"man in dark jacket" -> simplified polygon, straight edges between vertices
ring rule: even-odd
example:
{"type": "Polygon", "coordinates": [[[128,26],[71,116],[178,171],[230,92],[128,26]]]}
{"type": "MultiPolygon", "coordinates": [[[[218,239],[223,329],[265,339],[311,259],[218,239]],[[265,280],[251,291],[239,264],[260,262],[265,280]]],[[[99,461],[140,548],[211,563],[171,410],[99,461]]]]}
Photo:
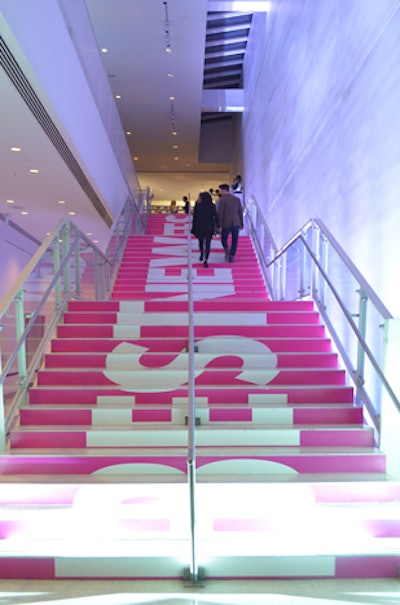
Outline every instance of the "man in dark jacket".
{"type": "Polygon", "coordinates": [[[239,233],[239,229],[243,229],[243,211],[240,199],[230,193],[228,184],[222,184],[219,186],[220,196],[220,200],[218,208],[218,212],[221,229],[221,242],[225,252],[225,261],[233,262],[237,247],[239,233]],[[230,233],[231,235],[231,244],[229,248],[228,244],[228,238],[230,233]]]}

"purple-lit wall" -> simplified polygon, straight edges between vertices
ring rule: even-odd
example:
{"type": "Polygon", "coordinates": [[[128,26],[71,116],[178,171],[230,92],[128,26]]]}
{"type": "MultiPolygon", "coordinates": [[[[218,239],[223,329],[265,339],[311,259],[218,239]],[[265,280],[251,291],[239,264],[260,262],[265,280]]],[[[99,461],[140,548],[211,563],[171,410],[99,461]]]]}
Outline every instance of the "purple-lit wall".
{"type": "Polygon", "coordinates": [[[245,112],[243,118],[244,156],[244,177],[246,196],[253,195],[262,207],[278,247],[282,245],[312,217],[322,219],[381,298],[393,315],[400,316],[399,278],[400,258],[400,143],[399,128],[400,86],[400,0],[282,0],[272,2],[272,12],[255,15],[245,63],[245,112]]]}

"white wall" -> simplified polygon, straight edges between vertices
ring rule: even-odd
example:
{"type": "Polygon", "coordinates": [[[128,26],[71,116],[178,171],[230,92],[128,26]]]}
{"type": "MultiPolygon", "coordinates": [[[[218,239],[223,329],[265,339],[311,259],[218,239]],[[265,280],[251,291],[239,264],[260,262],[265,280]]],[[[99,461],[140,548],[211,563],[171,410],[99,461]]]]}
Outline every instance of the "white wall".
{"type": "Polygon", "coordinates": [[[277,244],[281,246],[311,217],[322,219],[393,314],[400,317],[399,275],[400,261],[400,138],[399,134],[400,80],[400,0],[279,0],[272,3],[272,13],[255,15],[245,65],[245,112],[243,118],[244,156],[244,179],[246,196],[253,195],[261,206],[277,244]]]}
{"type": "Polygon", "coordinates": [[[19,47],[13,48],[21,62],[26,58],[25,72],[57,125],[61,122],[63,134],[89,180],[113,215],[117,214],[131,193],[126,178],[130,178],[129,186],[133,189],[139,188],[111,90],[97,51],[97,44],[91,27],[84,0],[75,0],[71,2],[40,0],[17,0],[1,0],[2,13],[22,52],[20,57],[19,47]],[[126,161],[130,162],[131,174],[128,173],[126,161]],[[122,164],[123,152],[128,159],[122,164]],[[85,74],[90,70],[90,78],[85,74]],[[118,149],[124,144],[124,150],[118,149]]]}

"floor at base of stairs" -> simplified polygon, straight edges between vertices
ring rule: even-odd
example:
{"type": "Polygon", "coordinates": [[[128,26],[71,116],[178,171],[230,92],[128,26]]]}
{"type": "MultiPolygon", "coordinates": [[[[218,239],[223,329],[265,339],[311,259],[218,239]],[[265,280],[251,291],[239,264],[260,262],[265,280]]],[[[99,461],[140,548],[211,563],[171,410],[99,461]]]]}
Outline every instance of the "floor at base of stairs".
{"type": "Polygon", "coordinates": [[[154,605],[231,605],[344,605],[348,603],[384,605],[400,602],[400,579],[390,579],[336,580],[288,580],[242,581],[235,580],[223,581],[208,580],[203,584],[186,584],[182,581],[96,581],[88,580],[78,581],[0,580],[0,602],[4,605],[34,605],[57,603],[58,605],[140,605],[147,603],[154,605]]]}

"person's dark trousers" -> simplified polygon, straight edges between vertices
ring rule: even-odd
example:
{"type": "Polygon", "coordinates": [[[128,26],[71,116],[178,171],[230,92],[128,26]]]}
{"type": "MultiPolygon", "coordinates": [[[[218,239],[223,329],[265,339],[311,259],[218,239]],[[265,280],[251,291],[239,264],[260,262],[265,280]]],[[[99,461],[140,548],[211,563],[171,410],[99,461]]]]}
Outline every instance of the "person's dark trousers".
{"type": "Polygon", "coordinates": [[[208,260],[210,252],[211,242],[212,236],[210,235],[199,239],[199,250],[202,256],[204,255],[205,260],[208,260]]]}
{"type": "Polygon", "coordinates": [[[232,258],[234,257],[236,252],[240,227],[238,226],[232,226],[230,227],[226,227],[222,228],[221,235],[221,242],[223,247],[225,251],[229,250],[228,242],[227,242],[229,234],[231,234],[231,243],[229,256],[232,258]]]}
{"type": "Polygon", "coordinates": [[[204,240],[205,242],[205,256],[204,254],[205,260],[208,260],[210,252],[211,242],[212,236],[210,235],[211,236],[206,236],[204,240]]]}

